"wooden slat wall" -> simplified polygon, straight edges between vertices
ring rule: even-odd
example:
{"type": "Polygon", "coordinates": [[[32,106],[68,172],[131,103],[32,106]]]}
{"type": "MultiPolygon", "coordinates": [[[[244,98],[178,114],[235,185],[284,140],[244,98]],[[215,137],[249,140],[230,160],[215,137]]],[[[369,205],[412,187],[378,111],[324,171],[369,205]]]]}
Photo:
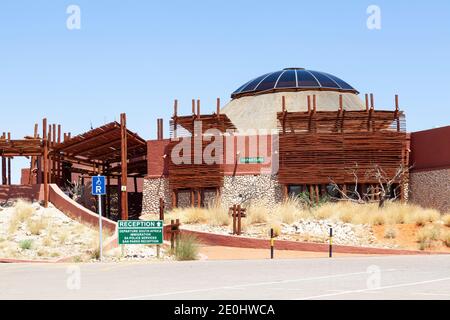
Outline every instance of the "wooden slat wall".
{"type": "Polygon", "coordinates": [[[328,184],[332,178],[336,183],[354,183],[354,176],[350,173],[357,167],[357,172],[360,183],[377,183],[371,177],[366,174],[368,170],[374,169],[375,164],[380,166],[388,176],[393,176],[400,165],[407,166],[407,135],[404,131],[404,116],[402,112],[380,111],[373,110],[368,112],[360,111],[338,112],[282,112],[278,113],[280,135],[279,146],[280,163],[278,180],[282,184],[328,184]]]}

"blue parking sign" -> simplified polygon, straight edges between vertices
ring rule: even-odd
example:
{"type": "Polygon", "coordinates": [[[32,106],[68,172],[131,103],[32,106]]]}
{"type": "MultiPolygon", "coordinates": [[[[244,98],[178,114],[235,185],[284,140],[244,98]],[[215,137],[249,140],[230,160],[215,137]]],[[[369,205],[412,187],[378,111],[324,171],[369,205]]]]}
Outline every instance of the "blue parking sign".
{"type": "Polygon", "coordinates": [[[106,193],[106,189],[105,176],[93,176],[92,179],[92,195],[105,195],[106,193]]]}

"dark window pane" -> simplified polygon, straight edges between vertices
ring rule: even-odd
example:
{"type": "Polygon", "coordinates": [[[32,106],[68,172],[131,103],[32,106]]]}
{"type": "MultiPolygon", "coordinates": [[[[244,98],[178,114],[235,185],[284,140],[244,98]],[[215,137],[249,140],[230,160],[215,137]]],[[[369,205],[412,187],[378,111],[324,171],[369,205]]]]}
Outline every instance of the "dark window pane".
{"type": "Polygon", "coordinates": [[[241,92],[241,90],[250,82],[245,83],[245,84],[240,86],[237,90],[236,90],[231,94],[236,94],[241,92]]]}
{"type": "Polygon", "coordinates": [[[302,70],[297,70],[298,86],[299,87],[320,87],[320,85],[310,73],[306,71],[302,70]]]}
{"type": "Polygon", "coordinates": [[[355,90],[354,88],[344,81],[343,80],[336,77],[330,74],[324,73],[325,74],[330,78],[334,80],[342,89],[349,90],[355,90]]]}
{"type": "Polygon", "coordinates": [[[339,86],[331,79],[325,75],[318,72],[312,71],[310,71],[317,79],[321,84],[322,87],[327,88],[339,88],[339,86]]]}
{"type": "Polygon", "coordinates": [[[291,88],[296,87],[296,80],[295,71],[290,70],[284,72],[278,81],[276,88],[291,88]]]}
{"type": "Polygon", "coordinates": [[[279,71],[273,73],[266,78],[259,84],[255,90],[258,91],[262,91],[270,89],[273,89],[278,78],[283,71],[279,71]]]}
{"type": "Polygon", "coordinates": [[[253,80],[244,87],[241,91],[242,92],[251,91],[255,89],[255,88],[261,80],[265,78],[268,74],[263,75],[253,80]]]}

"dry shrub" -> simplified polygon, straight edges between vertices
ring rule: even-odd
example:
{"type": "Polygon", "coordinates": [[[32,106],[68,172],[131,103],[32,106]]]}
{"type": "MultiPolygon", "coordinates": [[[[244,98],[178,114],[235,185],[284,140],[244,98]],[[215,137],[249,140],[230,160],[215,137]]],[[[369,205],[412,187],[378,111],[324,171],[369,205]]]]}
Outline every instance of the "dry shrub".
{"type": "Polygon", "coordinates": [[[398,233],[398,229],[394,226],[392,225],[390,225],[386,227],[384,231],[384,238],[389,239],[394,239],[396,238],[398,233]]]}
{"type": "Polygon", "coordinates": [[[38,219],[29,219],[27,222],[27,227],[31,234],[36,235],[40,235],[42,231],[48,227],[48,220],[45,218],[40,218],[38,219]]]}
{"type": "Polygon", "coordinates": [[[21,221],[19,222],[24,222],[27,220],[32,216],[35,211],[31,203],[23,200],[19,200],[15,203],[14,208],[14,215],[21,221]]]}
{"type": "Polygon", "coordinates": [[[422,250],[432,247],[434,242],[439,240],[440,238],[441,233],[440,226],[436,225],[429,225],[420,229],[417,234],[417,240],[419,244],[419,248],[422,250]]]}
{"type": "Polygon", "coordinates": [[[443,233],[442,236],[441,240],[442,240],[444,244],[448,247],[450,247],[450,231],[447,231],[443,233]]]}
{"type": "Polygon", "coordinates": [[[182,218],[182,222],[187,223],[203,223],[207,222],[207,210],[203,208],[191,207],[189,208],[185,208],[183,211],[182,218]]]}
{"type": "Polygon", "coordinates": [[[382,225],[386,224],[387,219],[386,215],[381,210],[378,211],[371,214],[369,223],[372,225],[382,225]]]}
{"type": "Polygon", "coordinates": [[[267,207],[264,203],[260,202],[256,203],[251,203],[246,212],[245,224],[248,225],[262,223],[266,223],[269,219],[269,211],[267,207]]]}
{"type": "Polygon", "coordinates": [[[443,215],[441,219],[444,225],[448,227],[450,227],[450,214],[446,214],[444,215],[443,215]]]}
{"type": "Polygon", "coordinates": [[[221,205],[219,201],[212,201],[212,202],[208,204],[207,212],[206,213],[207,223],[212,226],[228,226],[230,223],[230,217],[227,208],[221,205]]]}
{"type": "Polygon", "coordinates": [[[175,256],[177,260],[182,261],[191,260],[195,260],[198,258],[199,248],[199,242],[197,238],[193,235],[189,234],[184,234],[182,233],[175,249],[175,256]]]}
{"type": "Polygon", "coordinates": [[[21,223],[22,223],[29,220],[35,211],[35,210],[31,204],[32,203],[22,200],[18,200],[14,205],[14,210],[8,226],[8,233],[11,234],[15,233],[18,229],[21,223]]]}

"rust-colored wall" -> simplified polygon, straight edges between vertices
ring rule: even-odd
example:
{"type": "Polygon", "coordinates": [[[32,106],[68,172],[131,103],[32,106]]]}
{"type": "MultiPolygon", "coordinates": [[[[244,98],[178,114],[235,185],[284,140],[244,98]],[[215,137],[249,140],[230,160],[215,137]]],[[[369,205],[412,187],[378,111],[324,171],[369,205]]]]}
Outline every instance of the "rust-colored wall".
{"type": "Polygon", "coordinates": [[[439,128],[416,132],[411,133],[411,149],[410,164],[414,166],[412,171],[418,171],[450,168],[450,126],[439,128]]]}
{"type": "MultiPolygon", "coordinates": [[[[261,135],[254,138],[249,136],[243,137],[233,136],[229,138],[224,137],[224,167],[223,165],[224,175],[229,175],[260,174],[262,169],[270,169],[272,158],[271,150],[272,148],[272,136],[261,135]],[[257,141],[257,145],[265,143],[267,147],[267,151],[262,154],[250,154],[250,143],[251,139],[256,139],[251,142],[257,141]],[[264,157],[264,163],[260,164],[243,164],[239,162],[239,157],[256,157],[260,156],[264,157]],[[225,163],[227,158],[227,144],[233,145],[233,151],[229,150],[235,154],[239,153],[237,160],[237,163],[225,163]],[[243,143],[238,142],[239,139],[243,139],[243,143]]],[[[163,140],[153,140],[147,141],[148,159],[148,178],[157,178],[163,176],[167,176],[169,173],[168,167],[170,159],[168,147],[171,139],[165,139],[163,140]],[[162,158],[165,154],[169,155],[165,158],[162,158]]]]}
{"type": "Polygon", "coordinates": [[[0,202],[5,202],[9,200],[20,199],[31,201],[39,201],[43,199],[43,192],[41,192],[41,185],[0,185],[0,202]]]}

